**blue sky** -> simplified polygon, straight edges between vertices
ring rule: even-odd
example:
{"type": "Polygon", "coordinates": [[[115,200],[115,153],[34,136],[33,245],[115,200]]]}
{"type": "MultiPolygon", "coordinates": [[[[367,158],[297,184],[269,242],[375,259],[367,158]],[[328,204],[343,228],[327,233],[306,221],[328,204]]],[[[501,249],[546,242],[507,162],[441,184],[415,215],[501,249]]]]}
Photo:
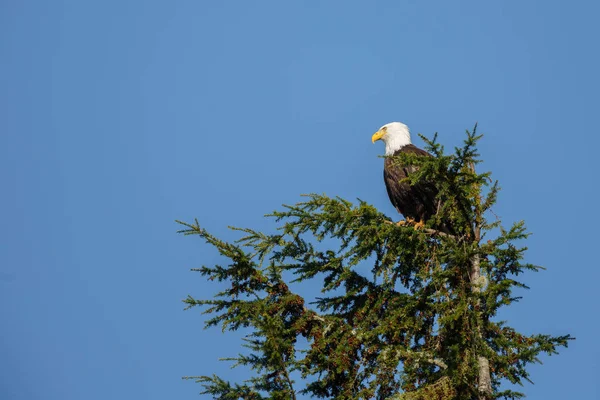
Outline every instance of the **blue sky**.
{"type": "Polygon", "coordinates": [[[548,271],[524,276],[531,289],[504,317],[525,333],[573,334],[578,339],[558,357],[543,357],[544,365],[531,368],[534,384],[524,388],[530,399],[599,399],[600,358],[597,283],[600,278],[596,251],[598,180],[597,153],[600,80],[598,2],[586,1],[454,1],[287,1],[20,1],[0,4],[0,177],[4,191],[0,199],[0,335],[0,398],[20,400],[138,399],[198,398],[199,385],[181,380],[181,376],[220,373],[234,380],[238,374],[216,358],[236,355],[238,341],[217,329],[205,331],[198,311],[182,311],[186,295],[209,296],[216,288],[188,269],[220,261],[214,251],[196,240],[177,235],[174,219],[197,219],[214,234],[232,240],[227,224],[273,230],[263,215],[309,191],[365,200],[394,216],[382,179],[382,145],[371,145],[370,136],[380,125],[397,119],[408,124],[415,135],[439,132],[440,141],[452,149],[477,120],[485,137],[480,146],[485,168],[492,171],[503,187],[496,211],[507,223],[524,218],[532,232],[527,261],[546,266],[548,271]]]}

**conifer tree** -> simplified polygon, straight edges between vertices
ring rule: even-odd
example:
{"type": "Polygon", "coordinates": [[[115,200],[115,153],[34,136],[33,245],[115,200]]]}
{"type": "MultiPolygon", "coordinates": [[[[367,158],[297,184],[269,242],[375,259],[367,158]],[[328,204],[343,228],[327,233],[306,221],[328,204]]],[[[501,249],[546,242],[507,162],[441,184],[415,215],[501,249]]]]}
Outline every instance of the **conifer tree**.
{"type": "Polygon", "coordinates": [[[198,222],[184,224],[183,234],[199,236],[220,252],[228,264],[194,269],[209,280],[225,282],[227,288],[210,299],[186,298],[187,309],[200,305],[209,317],[205,327],[220,326],[224,331],[250,327],[241,355],[227,359],[251,369],[253,376],[245,382],[231,383],[217,376],[185,377],[200,382],[204,393],[218,399],[296,399],[300,397],[332,399],[392,399],[415,400],[436,399],[481,400],[522,398],[525,394],[502,387],[508,382],[520,385],[530,380],[527,365],[538,361],[540,353],[553,354],[573,338],[569,335],[523,334],[496,318],[499,309],[519,300],[513,293],[514,288],[528,288],[516,278],[525,271],[537,271],[543,268],[523,261],[526,249],[521,243],[528,236],[523,221],[506,228],[491,210],[497,199],[499,185],[490,179],[490,173],[478,173],[475,167],[480,161],[476,146],[479,139],[475,129],[468,131],[463,146],[446,155],[443,146],[422,136],[432,157],[401,155],[398,160],[419,165],[418,173],[410,177],[412,183],[423,179],[438,182],[439,212],[421,230],[409,225],[398,225],[371,205],[360,200],[355,204],[343,199],[311,194],[304,201],[269,215],[279,224],[276,233],[267,234],[250,229],[236,229],[242,237],[234,244],[220,240],[202,228],[198,222]],[[295,282],[309,281],[321,288],[322,297],[307,299],[294,290],[295,282]],[[452,222],[454,236],[434,229],[441,220],[452,222]]]}

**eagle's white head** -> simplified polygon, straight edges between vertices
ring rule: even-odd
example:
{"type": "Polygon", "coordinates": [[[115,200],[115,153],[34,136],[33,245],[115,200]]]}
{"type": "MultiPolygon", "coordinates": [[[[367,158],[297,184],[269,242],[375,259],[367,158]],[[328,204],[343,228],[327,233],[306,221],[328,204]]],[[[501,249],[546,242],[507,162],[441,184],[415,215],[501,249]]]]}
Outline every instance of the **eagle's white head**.
{"type": "Polygon", "coordinates": [[[381,127],[372,137],[372,142],[383,140],[385,144],[385,155],[393,155],[394,152],[407,145],[411,144],[410,132],[408,127],[404,124],[400,122],[391,122],[381,127]]]}

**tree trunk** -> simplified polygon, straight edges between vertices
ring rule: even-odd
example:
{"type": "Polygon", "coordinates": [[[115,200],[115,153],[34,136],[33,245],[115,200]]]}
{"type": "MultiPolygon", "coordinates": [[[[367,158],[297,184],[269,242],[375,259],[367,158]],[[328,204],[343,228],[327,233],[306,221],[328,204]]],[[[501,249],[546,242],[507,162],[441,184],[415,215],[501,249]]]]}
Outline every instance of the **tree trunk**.
{"type": "MultiPolygon", "coordinates": [[[[488,359],[478,354],[478,363],[479,373],[478,382],[479,400],[490,400],[492,395],[491,379],[488,359]]],[[[472,257],[471,265],[470,278],[472,291],[475,293],[480,293],[485,284],[481,278],[480,267],[480,259],[478,254],[472,257]]],[[[483,337],[481,327],[481,321],[478,321],[477,332],[480,344],[483,340],[483,337]]],[[[476,241],[479,242],[480,231],[477,226],[475,230],[476,241]]],[[[479,309],[480,304],[480,300],[477,300],[477,309],[479,309]]]]}

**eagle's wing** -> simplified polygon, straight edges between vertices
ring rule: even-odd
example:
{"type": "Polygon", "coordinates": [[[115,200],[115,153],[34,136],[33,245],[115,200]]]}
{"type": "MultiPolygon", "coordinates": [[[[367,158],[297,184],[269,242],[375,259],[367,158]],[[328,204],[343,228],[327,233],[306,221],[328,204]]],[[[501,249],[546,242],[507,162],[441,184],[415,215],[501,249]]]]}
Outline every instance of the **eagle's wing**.
{"type": "Polygon", "coordinates": [[[386,158],[385,162],[384,175],[384,180],[388,196],[391,202],[399,213],[406,216],[407,207],[405,207],[406,203],[405,199],[407,190],[411,190],[408,183],[403,181],[408,175],[406,170],[398,166],[394,166],[392,160],[386,158]]]}
{"type": "MultiPolygon", "coordinates": [[[[400,213],[407,217],[415,218],[421,220],[431,217],[436,212],[436,203],[437,189],[434,183],[430,182],[418,182],[412,185],[410,183],[403,180],[416,172],[419,168],[414,165],[400,165],[392,159],[386,159],[384,171],[384,178],[389,198],[392,203],[400,213]]],[[[401,153],[408,153],[415,154],[419,156],[427,156],[432,157],[429,153],[411,144],[403,147],[394,154],[395,156],[401,153]]]]}

